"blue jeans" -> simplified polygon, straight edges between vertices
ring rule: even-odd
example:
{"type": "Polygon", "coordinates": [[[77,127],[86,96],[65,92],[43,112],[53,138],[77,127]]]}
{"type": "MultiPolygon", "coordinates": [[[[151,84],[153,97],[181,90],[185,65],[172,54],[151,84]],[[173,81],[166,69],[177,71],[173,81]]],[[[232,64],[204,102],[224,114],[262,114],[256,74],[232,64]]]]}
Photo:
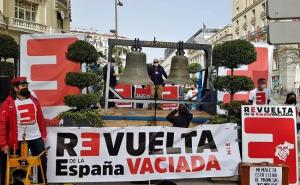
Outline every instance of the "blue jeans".
{"type": "MultiPolygon", "coordinates": [[[[37,156],[45,150],[44,142],[43,142],[42,138],[37,138],[39,139],[32,140],[28,140],[28,148],[30,149],[32,156],[37,156]]],[[[43,173],[44,173],[46,179],[47,160],[46,156],[45,154],[41,156],[41,160],[43,169],[43,173]]],[[[38,182],[41,183],[42,181],[42,177],[41,172],[39,167],[38,172],[38,182]]],[[[19,146],[21,146],[21,142],[19,142],[19,146]]]]}

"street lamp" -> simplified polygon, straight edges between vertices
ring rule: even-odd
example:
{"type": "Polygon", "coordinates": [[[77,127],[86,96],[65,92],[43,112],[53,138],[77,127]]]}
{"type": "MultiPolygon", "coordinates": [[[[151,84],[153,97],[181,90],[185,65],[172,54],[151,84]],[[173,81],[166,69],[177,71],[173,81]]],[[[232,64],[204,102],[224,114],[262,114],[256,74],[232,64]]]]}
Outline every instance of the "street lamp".
{"type": "Polygon", "coordinates": [[[119,6],[123,6],[123,3],[119,0],[115,0],[115,35],[117,40],[118,38],[118,16],[117,7],[119,6]]]}

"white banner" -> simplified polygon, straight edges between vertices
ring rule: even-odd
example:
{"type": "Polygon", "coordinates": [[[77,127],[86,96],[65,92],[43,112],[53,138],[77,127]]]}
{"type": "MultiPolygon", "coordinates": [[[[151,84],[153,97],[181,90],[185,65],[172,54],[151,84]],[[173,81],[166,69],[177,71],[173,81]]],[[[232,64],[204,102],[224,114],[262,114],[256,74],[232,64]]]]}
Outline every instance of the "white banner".
{"type": "Polygon", "coordinates": [[[118,128],[114,127],[92,128],[60,127],[48,127],[48,144],[50,147],[48,154],[48,169],[47,174],[48,182],[56,183],[71,182],[102,182],[125,181],[139,181],[159,179],[203,178],[210,177],[224,177],[237,175],[238,167],[241,160],[238,146],[236,125],[231,123],[218,125],[205,125],[192,128],[160,127],[132,127],[118,128]]]}

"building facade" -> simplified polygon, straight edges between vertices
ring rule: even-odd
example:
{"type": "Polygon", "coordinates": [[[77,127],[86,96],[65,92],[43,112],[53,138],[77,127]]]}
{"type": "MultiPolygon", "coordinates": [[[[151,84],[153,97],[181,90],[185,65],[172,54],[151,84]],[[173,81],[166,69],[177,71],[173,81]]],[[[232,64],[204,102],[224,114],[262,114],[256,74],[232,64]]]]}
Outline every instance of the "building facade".
{"type": "MultiPolygon", "coordinates": [[[[219,31],[219,29],[201,28],[186,41],[186,43],[208,44],[209,44],[208,39],[212,37],[214,35],[219,31]]],[[[187,55],[189,64],[195,63],[200,64],[201,68],[205,68],[205,52],[201,50],[185,50],[185,55],[186,57],[187,55]]],[[[165,52],[165,58],[161,63],[167,73],[169,73],[171,65],[172,57],[176,55],[176,49],[166,49],[165,52]]],[[[197,78],[199,77],[199,73],[194,73],[196,74],[190,74],[191,79],[192,78],[197,78]]]]}
{"type": "Polygon", "coordinates": [[[233,33],[232,26],[233,25],[229,24],[227,25],[219,30],[219,31],[212,36],[208,39],[206,40],[213,45],[220,44],[227,41],[233,40],[233,33]]]}
{"type": "Polygon", "coordinates": [[[69,32],[70,28],[71,16],[71,0],[0,0],[0,33],[8,34],[14,37],[18,42],[20,34],[31,33],[45,33],[49,34],[69,32]]]}
{"type": "MultiPolygon", "coordinates": [[[[99,53],[101,51],[104,56],[104,58],[100,58],[101,61],[98,62],[104,63],[103,64],[107,62],[109,46],[108,43],[108,39],[114,39],[116,38],[115,34],[105,33],[99,33],[97,30],[91,29],[74,28],[69,32],[74,33],[80,33],[85,35],[86,41],[93,45],[99,53]]],[[[122,66],[125,66],[126,58],[125,53],[124,53],[119,56],[119,57],[122,63],[122,66]]],[[[118,39],[123,39],[127,40],[129,38],[122,36],[118,35],[118,39]]]]}
{"type": "MultiPolygon", "coordinates": [[[[243,39],[247,40],[251,42],[267,42],[267,27],[269,22],[266,17],[266,8],[267,0],[232,0],[232,23],[233,39],[243,39]]],[[[299,88],[300,82],[299,84],[295,78],[296,74],[296,66],[299,65],[298,63],[300,55],[299,52],[299,45],[276,45],[274,50],[272,70],[272,86],[273,92],[277,92],[280,86],[283,86],[284,91],[295,91],[299,88]]]]}
{"type": "Polygon", "coordinates": [[[268,22],[266,18],[266,0],[232,0],[232,6],[233,14],[232,23],[233,35],[233,39],[244,39],[248,40],[252,42],[266,42],[267,40],[267,26],[268,22]]]}

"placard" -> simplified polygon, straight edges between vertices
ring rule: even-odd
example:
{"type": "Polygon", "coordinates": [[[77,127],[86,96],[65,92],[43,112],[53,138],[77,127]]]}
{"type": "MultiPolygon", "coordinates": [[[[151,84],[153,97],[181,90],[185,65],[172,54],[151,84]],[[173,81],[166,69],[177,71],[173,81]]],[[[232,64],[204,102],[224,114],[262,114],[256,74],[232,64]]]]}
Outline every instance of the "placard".
{"type": "Polygon", "coordinates": [[[250,185],[282,185],[282,167],[274,167],[262,166],[260,167],[256,166],[254,167],[250,167],[250,185]]]}

